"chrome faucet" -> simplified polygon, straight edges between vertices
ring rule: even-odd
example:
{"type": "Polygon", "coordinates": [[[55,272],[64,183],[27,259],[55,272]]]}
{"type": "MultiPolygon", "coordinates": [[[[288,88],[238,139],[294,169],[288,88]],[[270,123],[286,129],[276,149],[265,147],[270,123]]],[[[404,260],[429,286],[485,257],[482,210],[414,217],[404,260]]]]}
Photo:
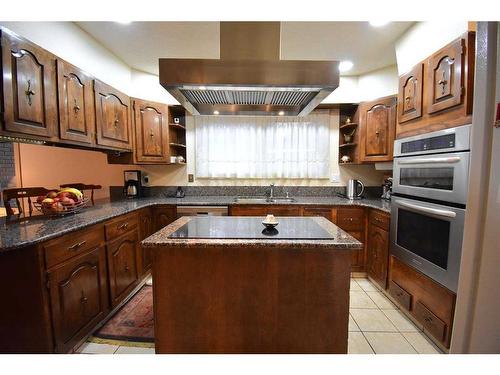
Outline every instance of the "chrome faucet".
{"type": "Polygon", "coordinates": [[[273,183],[271,183],[270,186],[270,190],[269,199],[273,199],[274,197],[274,188],[275,184],[273,183]]]}

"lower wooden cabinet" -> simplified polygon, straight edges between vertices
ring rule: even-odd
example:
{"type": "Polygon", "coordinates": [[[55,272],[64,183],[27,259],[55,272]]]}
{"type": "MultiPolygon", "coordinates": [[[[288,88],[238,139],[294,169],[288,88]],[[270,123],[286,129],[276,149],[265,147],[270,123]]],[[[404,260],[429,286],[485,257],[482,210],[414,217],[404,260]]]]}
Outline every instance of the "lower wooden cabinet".
{"type": "Polygon", "coordinates": [[[327,219],[332,222],[336,222],[336,211],[334,208],[330,207],[303,207],[302,214],[302,216],[318,216],[323,217],[327,219]]]}
{"type": "Polygon", "coordinates": [[[388,230],[389,220],[389,215],[380,213],[374,210],[370,210],[368,224],[367,247],[367,253],[366,272],[371,279],[379,284],[384,289],[386,288],[387,284],[388,260],[389,254],[389,234],[388,230]]]}
{"type": "MultiPolygon", "coordinates": [[[[366,218],[365,209],[361,207],[360,208],[346,207],[337,208],[336,220],[335,224],[355,238],[359,241],[365,244],[365,224],[366,218]]],[[[365,271],[365,255],[366,245],[361,249],[351,250],[352,262],[352,266],[351,270],[354,272],[361,272],[365,271]]]]}
{"type": "Polygon", "coordinates": [[[48,272],[48,284],[50,296],[50,305],[52,313],[53,328],[55,343],[55,352],[66,353],[86,335],[92,331],[97,323],[103,319],[108,311],[106,263],[104,246],[100,246],[61,265],[48,272]]]}
{"type": "Polygon", "coordinates": [[[301,209],[299,206],[287,205],[239,205],[235,206],[230,206],[230,216],[260,216],[264,217],[269,214],[273,214],[275,216],[301,216],[301,209]]]}
{"type": "Polygon", "coordinates": [[[107,245],[107,253],[109,276],[111,303],[113,307],[117,306],[122,301],[123,301],[136,285],[138,279],[138,275],[136,259],[136,255],[138,243],[138,231],[135,230],[120,237],[107,245]]]}
{"type": "MultiPolygon", "coordinates": [[[[156,231],[154,231],[153,214],[151,208],[147,208],[140,211],[138,215],[139,223],[139,241],[141,241],[148,237],[156,231]]],[[[149,248],[142,248],[139,244],[137,252],[137,261],[139,272],[142,275],[151,269],[152,261],[151,252],[149,248]]]]}
{"type": "Polygon", "coordinates": [[[155,232],[161,229],[176,220],[177,211],[175,206],[158,206],[153,208],[152,212],[153,214],[153,227],[155,232]]]}

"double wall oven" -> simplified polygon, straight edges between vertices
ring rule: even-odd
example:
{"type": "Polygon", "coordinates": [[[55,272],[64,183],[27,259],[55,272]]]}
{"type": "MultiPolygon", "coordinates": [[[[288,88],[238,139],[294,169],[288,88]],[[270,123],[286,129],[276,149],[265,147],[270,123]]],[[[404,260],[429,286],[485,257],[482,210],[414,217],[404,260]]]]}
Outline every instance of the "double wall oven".
{"type": "Polygon", "coordinates": [[[470,125],[454,128],[396,140],[394,146],[393,189],[394,193],[391,206],[391,254],[428,276],[456,293],[460,265],[469,173],[470,147],[470,125]]]}

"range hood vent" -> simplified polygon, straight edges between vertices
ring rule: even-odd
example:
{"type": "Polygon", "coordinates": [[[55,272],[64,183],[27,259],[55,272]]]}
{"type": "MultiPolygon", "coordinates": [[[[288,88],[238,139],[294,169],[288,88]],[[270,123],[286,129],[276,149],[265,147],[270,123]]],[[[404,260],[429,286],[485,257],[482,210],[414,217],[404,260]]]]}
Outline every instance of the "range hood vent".
{"type": "Polygon", "coordinates": [[[294,116],[306,115],[311,111],[339,85],[338,61],[306,61],[280,60],[280,22],[221,22],[220,59],[159,59],[160,82],[192,115],[285,115],[294,116]]]}

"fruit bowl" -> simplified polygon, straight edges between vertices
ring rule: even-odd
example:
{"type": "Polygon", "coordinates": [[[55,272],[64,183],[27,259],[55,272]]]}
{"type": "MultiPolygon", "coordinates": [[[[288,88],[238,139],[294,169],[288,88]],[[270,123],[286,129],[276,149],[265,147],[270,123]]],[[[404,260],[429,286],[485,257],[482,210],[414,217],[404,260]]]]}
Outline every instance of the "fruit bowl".
{"type": "Polygon", "coordinates": [[[66,188],[59,191],[51,191],[45,196],[40,196],[33,204],[34,207],[45,215],[54,216],[62,216],[79,212],[89,203],[90,199],[84,197],[82,193],[78,190],[73,188],[66,188]]]}

